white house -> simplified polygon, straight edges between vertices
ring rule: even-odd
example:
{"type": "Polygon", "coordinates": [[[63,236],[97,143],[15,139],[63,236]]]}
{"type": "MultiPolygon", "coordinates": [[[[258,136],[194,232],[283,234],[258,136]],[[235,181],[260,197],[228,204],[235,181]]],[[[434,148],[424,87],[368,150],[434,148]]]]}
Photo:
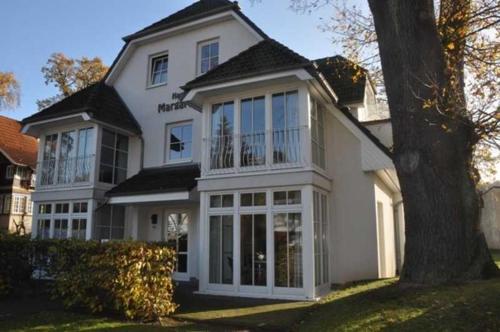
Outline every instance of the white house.
{"type": "Polygon", "coordinates": [[[40,138],[35,203],[33,236],[62,238],[71,237],[102,240],[115,239],[133,239],[149,241],[168,241],[177,251],[176,280],[197,280],[200,293],[274,298],[311,299],[326,293],[332,284],[355,280],[394,276],[400,261],[402,208],[398,181],[389,151],[361,122],[375,105],[374,91],[363,70],[341,57],[308,60],[269,37],[241,12],[236,2],[224,0],[201,0],[125,38],[125,44],[103,82],[91,86],[23,120],[25,133],[40,138]],[[361,72],[360,79],[352,80],[352,70],[361,72]]]}

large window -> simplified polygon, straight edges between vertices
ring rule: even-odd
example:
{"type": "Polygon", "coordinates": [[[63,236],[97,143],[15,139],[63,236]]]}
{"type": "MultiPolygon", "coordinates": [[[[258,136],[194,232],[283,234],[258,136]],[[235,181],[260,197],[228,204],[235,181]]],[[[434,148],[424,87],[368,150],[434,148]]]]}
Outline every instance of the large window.
{"type": "Polygon", "coordinates": [[[63,239],[67,238],[68,234],[68,219],[55,219],[54,222],[54,233],[53,238],[58,239],[63,239]]]}
{"type": "Polygon", "coordinates": [[[187,273],[188,263],[188,230],[189,218],[188,214],[184,213],[169,213],[167,217],[165,228],[166,233],[164,236],[166,240],[168,245],[176,251],[176,255],[177,257],[175,271],[181,273],[187,273]]]}
{"type": "Polygon", "coordinates": [[[211,215],[209,221],[209,282],[216,284],[233,284],[233,215],[211,215]]]}
{"type": "Polygon", "coordinates": [[[37,234],[38,238],[42,239],[46,239],[50,238],[50,226],[51,220],[49,219],[39,219],[38,222],[37,234]]]}
{"type": "Polygon", "coordinates": [[[187,161],[192,159],[192,123],[182,123],[184,124],[167,125],[167,161],[171,162],[178,161],[187,161]]]}
{"type": "Polygon", "coordinates": [[[61,133],[61,138],[59,154],[58,175],[58,183],[68,183],[72,182],[73,166],[75,162],[76,150],[76,135],[75,131],[69,131],[61,133]]]}
{"type": "Polygon", "coordinates": [[[127,172],[128,146],[128,137],[103,128],[100,166],[99,181],[102,182],[114,184],[118,184],[126,179],[127,172]]]}
{"type": "Polygon", "coordinates": [[[234,144],[233,139],[234,117],[234,102],[228,102],[212,105],[211,124],[211,169],[233,168],[234,164],[234,144]]]}
{"type": "Polygon", "coordinates": [[[325,149],[324,132],[325,112],[323,106],[319,103],[312,99],[311,100],[311,133],[312,155],[312,159],[313,163],[323,169],[325,168],[325,149]]]}
{"type": "Polygon", "coordinates": [[[125,218],[125,208],[121,206],[113,206],[107,205],[99,208],[99,216],[96,223],[96,236],[98,240],[111,240],[122,239],[124,238],[125,218]]]}
{"type": "Polygon", "coordinates": [[[265,124],[265,97],[259,97],[241,100],[241,124],[240,128],[241,136],[241,156],[240,158],[241,166],[255,166],[265,164],[266,145],[265,124]]]}
{"type": "Polygon", "coordinates": [[[241,224],[240,228],[241,234],[241,284],[243,285],[266,286],[267,274],[266,229],[266,214],[245,214],[241,216],[241,224]]]}
{"type": "Polygon", "coordinates": [[[315,285],[318,286],[329,282],[328,261],[328,229],[327,206],[327,196],[321,193],[315,191],[313,194],[313,209],[314,207],[313,216],[314,240],[314,253],[315,275],[315,285]]]}
{"type": "Polygon", "coordinates": [[[150,79],[149,86],[156,86],[168,83],[167,82],[168,74],[168,54],[158,56],[151,58],[150,79]]]}
{"type": "Polygon", "coordinates": [[[25,212],[25,209],[27,196],[23,195],[15,194],[11,197],[13,197],[12,212],[14,214],[21,214],[25,212]]]}
{"type": "Polygon", "coordinates": [[[272,96],[273,153],[273,159],[274,163],[295,163],[299,161],[300,155],[300,132],[299,123],[298,100],[298,91],[292,91],[290,92],[274,94],[272,96]]]}
{"type": "Polygon", "coordinates": [[[210,40],[212,41],[203,42],[199,44],[199,65],[198,74],[203,74],[214,68],[218,65],[219,61],[219,44],[218,40],[210,40]]]}

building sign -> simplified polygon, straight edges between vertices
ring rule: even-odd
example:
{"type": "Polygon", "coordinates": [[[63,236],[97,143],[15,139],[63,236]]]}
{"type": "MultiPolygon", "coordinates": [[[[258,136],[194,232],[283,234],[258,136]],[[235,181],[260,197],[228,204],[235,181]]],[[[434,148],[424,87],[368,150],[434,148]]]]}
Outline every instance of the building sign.
{"type": "Polygon", "coordinates": [[[158,113],[166,112],[170,112],[170,111],[183,109],[188,107],[187,103],[183,102],[182,101],[182,100],[185,95],[185,93],[178,93],[174,92],[173,94],[172,92],[172,99],[175,101],[172,103],[162,103],[157,106],[158,113]]]}

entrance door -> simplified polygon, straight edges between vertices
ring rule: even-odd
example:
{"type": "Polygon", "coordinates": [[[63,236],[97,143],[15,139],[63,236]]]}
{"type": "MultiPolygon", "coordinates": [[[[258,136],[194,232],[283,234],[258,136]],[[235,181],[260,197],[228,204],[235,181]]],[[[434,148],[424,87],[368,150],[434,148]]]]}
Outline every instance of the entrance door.
{"type": "Polygon", "coordinates": [[[188,227],[190,220],[189,214],[184,212],[180,212],[166,211],[163,228],[163,238],[166,243],[176,251],[177,255],[177,260],[175,269],[174,278],[180,280],[189,280],[188,269],[188,227]]]}
{"type": "Polygon", "coordinates": [[[240,236],[241,249],[240,270],[241,274],[240,278],[241,288],[250,287],[254,288],[253,291],[256,291],[255,287],[260,287],[264,290],[267,284],[267,266],[266,233],[266,214],[242,214],[240,226],[241,238],[240,236]]]}

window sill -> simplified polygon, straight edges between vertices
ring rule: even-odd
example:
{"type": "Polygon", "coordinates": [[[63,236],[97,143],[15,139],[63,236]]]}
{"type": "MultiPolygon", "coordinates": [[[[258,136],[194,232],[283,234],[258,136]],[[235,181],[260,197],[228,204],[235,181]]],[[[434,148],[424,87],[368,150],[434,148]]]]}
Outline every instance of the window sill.
{"type": "Polygon", "coordinates": [[[146,90],[148,90],[164,86],[168,85],[168,82],[164,82],[166,83],[161,83],[153,85],[148,85],[146,86],[146,90]]]}

